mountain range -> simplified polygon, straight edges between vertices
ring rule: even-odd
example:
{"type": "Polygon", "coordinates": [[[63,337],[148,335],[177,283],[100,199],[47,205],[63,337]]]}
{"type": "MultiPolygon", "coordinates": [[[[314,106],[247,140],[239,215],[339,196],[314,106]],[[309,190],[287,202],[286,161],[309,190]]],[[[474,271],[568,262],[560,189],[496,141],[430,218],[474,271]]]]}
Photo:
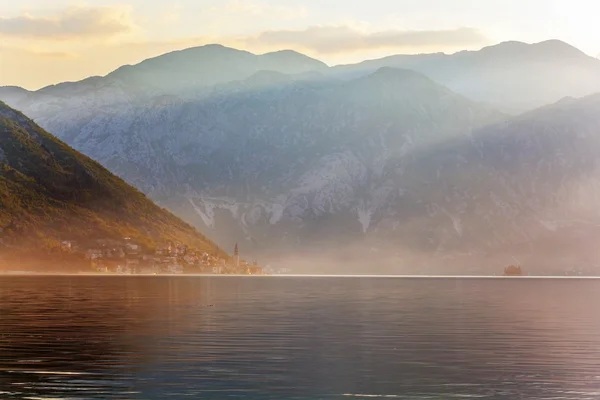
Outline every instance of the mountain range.
{"type": "Polygon", "coordinates": [[[23,111],[78,150],[94,158],[166,208],[198,227],[224,247],[239,241],[245,251],[259,257],[313,260],[304,270],[323,272],[331,257],[342,261],[347,270],[378,272],[422,271],[442,265],[480,272],[482,263],[526,262],[541,268],[561,256],[560,263],[593,262],[596,250],[589,238],[597,233],[597,163],[600,105],[595,92],[600,92],[600,62],[561,41],[550,41],[532,45],[510,42],[468,53],[395,56],[336,68],[294,52],[285,51],[261,56],[219,46],[208,46],[172,53],[81,82],[60,84],[32,92],[13,87],[0,88],[0,97],[23,111]]]}
{"type": "Polygon", "coordinates": [[[211,94],[215,86],[245,79],[259,72],[268,71],[280,72],[296,79],[320,81],[324,78],[345,80],[367,75],[383,67],[390,67],[417,71],[458,93],[506,112],[519,113],[555,102],[566,96],[580,97],[600,91],[600,60],[589,56],[569,44],[555,39],[539,43],[505,42],[476,51],[464,51],[453,54],[442,53],[392,56],[356,64],[331,67],[320,61],[290,50],[259,55],[218,45],[208,45],[169,53],[132,65],[123,66],[103,77],[91,77],[78,82],[67,82],[49,86],[33,92],[13,86],[0,87],[0,99],[34,117],[46,119],[67,109],[76,107],[82,111],[118,104],[146,103],[159,96],[172,96],[185,100],[198,99],[211,94]]]}
{"type": "Polygon", "coordinates": [[[333,73],[340,76],[354,77],[366,74],[384,66],[411,69],[422,73],[453,90],[474,100],[485,102],[503,111],[514,113],[520,113],[558,101],[566,96],[581,97],[600,91],[600,60],[587,55],[569,44],[555,39],[535,44],[527,44],[520,42],[506,42],[477,51],[464,51],[449,55],[444,54],[406,55],[393,56],[352,65],[333,67],[333,73]]]}
{"type": "Polygon", "coordinates": [[[126,236],[149,249],[168,240],[176,241],[225,258],[226,254],[192,227],[154,204],[142,194],[89,158],[77,152],[42,129],[24,115],[0,102],[0,228],[1,233],[0,262],[8,260],[23,265],[27,260],[52,264],[53,249],[59,248],[62,240],[76,241],[83,244],[99,239],[122,239],[126,236]]]}

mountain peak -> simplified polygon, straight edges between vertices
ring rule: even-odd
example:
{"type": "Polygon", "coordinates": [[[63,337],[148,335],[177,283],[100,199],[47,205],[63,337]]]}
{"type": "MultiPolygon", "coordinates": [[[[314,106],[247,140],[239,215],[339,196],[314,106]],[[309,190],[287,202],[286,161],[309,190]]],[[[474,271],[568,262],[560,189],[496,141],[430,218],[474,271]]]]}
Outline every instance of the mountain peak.
{"type": "Polygon", "coordinates": [[[319,60],[310,57],[306,55],[293,50],[282,50],[278,51],[267,53],[260,56],[261,59],[276,63],[281,63],[281,65],[290,68],[294,65],[299,65],[298,71],[291,73],[297,73],[306,72],[310,70],[314,70],[316,71],[323,70],[328,68],[327,64],[319,60]]]}
{"type": "MultiPolygon", "coordinates": [[[[481,50],[481,54],[488,54],[495,53],[502,56],[510,55],[510,56],[545,57],[549,58],[562,57],[574,57],[587,56],[582,51],[571,45],[561,40],[553,39],[531,44],[518,41],[507,41],[494,45],[486,47],[481,50]]],[[[478,52],[469,52],[475,54],[478,52]]]]}
{"type": "Polygon", "coordinates": [[[163,62],[169,63],[186,61],[187,62],[204,62],[209,57],[216,57],[234,55],[243,55],[250,56],[254,54],[245,51],[236,49],[217,44],[208,44],[174,51],[160,55],[159,56],[147,59],[137,65],[159,64],[163,65],[163,62]]]}
{"type": "Polygon", "coordinates": [[[250,52],[229,47],[219,44],[206,44],[208,45],[197,46],[180,50],[177,52],[184,53],[194,53],[192,52],[201,53],[199,52],[209,53],[209,52],[218,54],[219,53],[239,53],[252,54],[250,52]]]}
{"type": "Polygon", "coordinates": [[[379,101],[383,99],[390,104],[406,104],[409,108],[417,104],[422,104],[424,103],[433,104],[444,99],[456,99],[461,104],[465,104],[469,102],[458,94],[453,92],[445,86],[441,85],[422,74],[413,70],[387,67],[382,67],[371,74],[354,80],[349,81],[346,87],[349,92],[348,96],[354,96],[361,101],[368,99],[379,101]]]}
{"type": "Polygon", "coordinates": [[[532,45],[538,49],[544,51],[554,52],[555,54],[572,55],[583,56],[587,56],[586,54],[577,48],[563,41],[554,39],[537,43],[532,45]]]}
{"type": "Polygon", "coordinates": [[[509,54],[513,54],[516,52],[521,52],[525,51],[532,45],[519,41],[505,41],[500,43],[488,46],[485,47],[478,51],[468,51],[462,52],[468,54],[486,54],[484,55],[493,54],[499,54],[504,55],[509,54]]]}
{"type": "Polygon", "coordinates": [[[322,70],[328,67],[324,63],[293,51],[284,51],[260,55],[215,44],[210,44],[176,51],[143,61],[136,65],[122,67],[110,74],[111,78],[115,78],[143,93],[148,93],[178,94],[184,92],[202,90],[208,87],[246,79],[256,73],[263,70],[280,72],[286,74],[297,74],[315,70],[322,70]]]}
{"type": "Polygon", "coordinates": [[[288,49],[285,49],[281,50],[271,52],[265,53],[264,52],[263,56],[271,56],[275,55],[288,56],[297,56],[309,58],[311,58],[301,53],[294,50],[288,49]]]}
{"type": "Polygon", "coordinates": [[[22,92],[29,92],[28,90],[19,86],[11,85],[6,85],[4,86],[0,86],[0,90],[10,90],[22,92]]]}

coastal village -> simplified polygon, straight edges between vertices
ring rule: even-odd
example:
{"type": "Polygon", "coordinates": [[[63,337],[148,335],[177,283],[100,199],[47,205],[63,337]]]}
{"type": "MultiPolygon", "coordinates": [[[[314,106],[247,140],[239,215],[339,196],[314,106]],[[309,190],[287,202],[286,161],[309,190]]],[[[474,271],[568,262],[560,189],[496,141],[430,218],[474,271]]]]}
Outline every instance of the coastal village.
{"type": "Polygon", "coordinates": [[[263,275],[264,271],[256,262],[250,263],[240,258],[237,244],[235,245],[233,257],[228,261],[210,254],[189,248],[185,245],[169,241],[159,246],[153,251],[145,251],[142,246],[128,238],[124,238],[120,240],[104,239],[95,240],[92,247],[80,248],[77,242],[66,240],[61,242],[62,251],[66,252],[84,254],[90,265],[91,271],[99,273],[156,275],[161,274],[214,274],[263,275]]]}

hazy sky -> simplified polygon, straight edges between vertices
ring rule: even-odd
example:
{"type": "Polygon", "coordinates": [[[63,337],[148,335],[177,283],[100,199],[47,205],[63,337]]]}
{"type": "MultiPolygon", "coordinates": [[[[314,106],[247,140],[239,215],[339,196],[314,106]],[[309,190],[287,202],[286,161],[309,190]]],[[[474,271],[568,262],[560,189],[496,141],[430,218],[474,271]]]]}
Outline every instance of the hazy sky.
{"type": "Polygon", "coordinates": [[[396,53],[451,52],[463,49],[476,49],[505,40],[537,42],[549,39],[561,39],[594,56],[600,55],[600,1],[596,0],[254,0],[89,0],[84,2],[65,0],[0,0],[0,85],[17,85],[32,89],[62,81],[77,80],[92,75],[104,75],[121,65],[136,63],[144,59],[173,50],[209,43],[218,43],[259,53],[286,48],[294,49],[332,64],[344,63],[396,53]]]}

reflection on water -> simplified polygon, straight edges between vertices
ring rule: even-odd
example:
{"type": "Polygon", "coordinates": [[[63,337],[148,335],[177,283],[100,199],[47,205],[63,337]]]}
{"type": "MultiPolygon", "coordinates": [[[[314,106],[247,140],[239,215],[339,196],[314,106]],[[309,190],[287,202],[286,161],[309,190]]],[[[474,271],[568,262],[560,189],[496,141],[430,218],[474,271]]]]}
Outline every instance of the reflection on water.
{"type": "Polygon", "coordinates": [[[428,399],[476,398],[493,399],[600,399],[600,280],[553,280],[314,278],[249,278],[83,277],[0,277],[0,398],[73,399],[162,399],[167,398],[238,399],[314,399],[381,398],[428,399]]]}

